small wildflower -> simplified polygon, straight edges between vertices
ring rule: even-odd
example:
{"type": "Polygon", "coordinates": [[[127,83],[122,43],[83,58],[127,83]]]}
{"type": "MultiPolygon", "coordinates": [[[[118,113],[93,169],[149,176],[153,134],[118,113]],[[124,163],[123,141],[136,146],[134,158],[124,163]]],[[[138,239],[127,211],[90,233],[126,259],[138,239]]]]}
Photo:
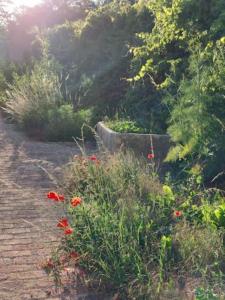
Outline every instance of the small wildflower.
{"type": "Polygon", "coordinates": [[[46,273],[50,274],[51,270],[54,268],[54,264],[51,258],[48,259],[41,264],[40,266],[46,273]]]}
{"type": "Polygon", "coordinates": [[[65,199],[63,195],[58,195],[60,201],[64,201],[64,199],[65,199]]]}
{"type": "Polygon", "coordinates": [[[73,229],[71,228],[67,228],[64,232],[65,235],[69,235],[73,233],[73,229]]]}
{"type": "Polygon", "coordinates": [[[174,217],[176,217],[177,218],[182,216],[182,211],[177,210],[175,211],[174,212],[174,217]]]}
{"type": "Polygon", "coordinates": [[[75,207],[78,205],[80,205],[82,201],[80,197],[74,197],[73,199],[72,197],[71,204],[74,208],[75,207]]]}
{"type": "Polygon", "coordinates": [[[153,159],[155,157],[153,153],[149,153],[147,157],[149,159],[153,159]]]}
{"type": "Polygon", "coordinates": [[[74,251],[70,253],[70,258],[75,259],[77,259],[79,256],[80,255],[76,252],[74,251]]]}
{"type": "Polygon", "coordinates": [[[97,161],[97,159],[96,155],[93,155],[88,158],[92,161],[97,161]]]}
{"type": "Polygon", "coordinates": [[[65,228],[69,226],[68,220],[66,218],[62,218],[57,225],[57,227],[61,228],[65,228]]]}
{"type": "Polygon", "coordinates": [[[55,201],[64,201],[64,196],[63,195],[59,195],[59,194],[53,191],[52,191],[47,194],[47,198],[55,201]]]}
{"type": "Polygon", "coordinates": [[[50,192],[47,194],[47,198],[50,199],[54,200],[58,200],[58,194],[55,192],[50,192]]]}

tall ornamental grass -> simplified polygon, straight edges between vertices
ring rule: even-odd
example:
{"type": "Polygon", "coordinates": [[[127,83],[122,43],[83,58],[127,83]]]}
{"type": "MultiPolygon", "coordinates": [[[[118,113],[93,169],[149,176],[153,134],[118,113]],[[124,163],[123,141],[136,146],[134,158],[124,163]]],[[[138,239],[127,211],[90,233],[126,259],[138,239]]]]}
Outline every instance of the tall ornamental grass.
{"type": "MultiPolygon", "coordinates": [[[[14,83],[8,87],[7,96],[4,109],[12,119],[17,122],[19,126],[31,136],[52,141],[63,140],[72,140],[73,137],[79,137],[81,134],[81,129],[85,123],[90,125],[90,123],[92,112],[90,109],[81,110],[75,112],[71,103],[66,102],[61,93],[61,86],[55,68],[54,64],[50,61],[44,59],[40,64],[36,64],[31,72],[27,72],[21,77],[16,77],[14,83]]],[[[91,132],[85,126],[84,133],[86,137],[91,137],[91,132]]]]}

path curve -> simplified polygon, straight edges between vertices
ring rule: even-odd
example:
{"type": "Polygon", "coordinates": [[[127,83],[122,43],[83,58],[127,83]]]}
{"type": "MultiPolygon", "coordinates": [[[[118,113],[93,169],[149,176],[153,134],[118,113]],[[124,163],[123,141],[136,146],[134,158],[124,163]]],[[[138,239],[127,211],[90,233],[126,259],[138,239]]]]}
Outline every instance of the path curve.
{"type": "Polygon", "coordinates": [[[74,144],[56,143],[47,143],[32,141],[26,137],[20,132],[14,130],[13,125],[6,124],[0,115],[0,300],[5,300],[50,299],[54,300],[59,299],[80,299],[80,297],[75,297],[69,298],[58,295],[51,294],[53,283],[38,266],[41,260],[47,257],[50,253],[52,248],[57,242],[57,233],[50,230],[55,227],[58,216],[51,203],[45,199],[46,192],[50,190],[54,189],[54,184],[49,177],[47,173],[54,174],[59,172],[62,165],[68,161],[71,156],[79,153],[79,149],[74,144]]]}

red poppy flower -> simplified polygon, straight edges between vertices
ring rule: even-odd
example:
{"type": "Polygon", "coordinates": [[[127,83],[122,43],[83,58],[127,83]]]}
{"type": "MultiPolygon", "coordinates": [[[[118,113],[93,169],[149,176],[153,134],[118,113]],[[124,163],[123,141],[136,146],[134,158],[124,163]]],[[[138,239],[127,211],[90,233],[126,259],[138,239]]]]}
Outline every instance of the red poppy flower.
{"type": "Polygon", "coordinates": [[[60,201],[64,201],[64,199],[65,199],[63,195],[58,195],[60,201]]]}
{"type": "Polygon", "coordinates": [[[90,156],[89,159],[93,161],[97,161],[97,157],[94,155],[90,156]]]}
{"type": "Polygon", "coordinates": [[[77,259],[79,256],[80,255],[76,252],[74,251],[70,253],[70,258],[77,259]]]}
{"type": "Polygon", "coordinates": [[[57,225],[57,227],[61,228],[65,228],[69,226],[68,220],[66,218],[62,218],[57,225]]]}
{"type": "Polygon", "coordinates": [[[50,272],[48,271],[54,267],[54,264],[51,258],[50,258],[46,260],[39,266],[44,269],[48,272],[50,272]]]}
{"type": "Polygon", "coordinates": [[[80,204],[81,204],[82,201],[80,197],[74,197],[73,199],[72,197],[71,204],[74,208],[75,207],[80,204]]]}
{"type": "Polygon", "coordinates": [[[59,198],[57,193],[55,192],[50,192],[47,194],[47,198],[49,199],[56,200],[57,202],[58,198],[59,198]]]}
{"type": "Polygon", "coordinates": [[[49,268],[53,268],[54,266],[54,265],[51,259],[49,259],[46,264],[47,267],[49,268]]]}
{"type": "Polygon", "coordinates": [[[182,216],[182,211],[180,211],[176,210],[175,212],[174,210],[174,217],[177,217],[175,218],[180,217],[182,216]]]}
{"type": "Polygon", "coordinates": [[[67,228],[64,232],[65,235],[69,235],[73,233],[73,229],[71,228],[67,228]]]}
{"type": "Polygon", "coordinates": [[[53,192],[49,192],[47,195],[47,198],[55,201],[64,201],[64,196],[63,195],[59,195],[58,193],[51,191],[53,192]]]}
{"type": "Polygon", "coordinates": [[[148,159],[152,159],[156,156],[152,153],[149,153],[147,157],[148,159]]]}

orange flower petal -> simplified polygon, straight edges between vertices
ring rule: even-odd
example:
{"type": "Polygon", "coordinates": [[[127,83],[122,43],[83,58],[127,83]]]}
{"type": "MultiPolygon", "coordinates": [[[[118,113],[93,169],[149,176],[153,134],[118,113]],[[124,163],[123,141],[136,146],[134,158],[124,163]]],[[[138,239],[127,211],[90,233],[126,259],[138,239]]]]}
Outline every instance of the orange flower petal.
{"type": "Polygon", "coordinates": [[[76,206],[81,204],[82,200],[80,197],[75,197],[71,199],[71,204],[73,207],[77,207],[76,206]]]}

